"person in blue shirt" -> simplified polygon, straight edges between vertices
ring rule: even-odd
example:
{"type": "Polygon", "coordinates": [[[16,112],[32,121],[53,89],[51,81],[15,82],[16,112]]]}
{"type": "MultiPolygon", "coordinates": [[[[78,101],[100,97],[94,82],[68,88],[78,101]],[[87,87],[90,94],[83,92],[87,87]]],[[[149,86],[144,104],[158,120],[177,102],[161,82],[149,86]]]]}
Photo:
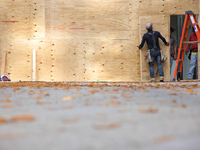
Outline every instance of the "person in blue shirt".
{"type": "Polygon", "coordinates": [[[164,82],[164,73],[163,68],[161,62],[161,56],[159,42],[159,37],[165,44],[165,45],[169,46],[169,42],[166,42],[165,38],[157,31],[153,31],[153,24],[151,23],[147,23],[146,28],[149,31],[143,35],[142,41],[140,45],[138,46],[140,50],[143,47],[145,42],[146,42],[149,50],[150,50],[150,54],[151,56],[152,62],[149,63],[149,67],[150,75],[151,78],[150,82],[155,82],[155,78],[153,64],[154,66],[154,61],[155,59],[158,67],[160,79],[160,82],[164,82]]]}

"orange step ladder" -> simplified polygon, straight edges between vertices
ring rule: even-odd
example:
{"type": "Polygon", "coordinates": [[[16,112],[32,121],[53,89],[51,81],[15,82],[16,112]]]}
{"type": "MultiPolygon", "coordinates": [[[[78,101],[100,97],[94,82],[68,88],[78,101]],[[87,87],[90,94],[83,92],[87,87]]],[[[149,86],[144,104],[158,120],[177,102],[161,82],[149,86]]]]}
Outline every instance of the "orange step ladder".
{"type": "Polygon", "coordinates": [[[181,39],[179,47],[177,59],[173,79],[174,82],[176,78],[176,74],[177,76],[177,80],[180,81],[182,69],[183,64],[184,54],[186,44],[191,43],[200,43],[200,30],[195,16],[193,12],[191,11],[186,11],[185,13],[185,17],[182,33],[181,39]],[[199,41],[186,42],[188,30],[189,24],[189,20],[191,20],[192,25],[197,36],[198,40],[199,41]],[[178,72],[178,76],[177,73],[179,63],[180,62],[179,70],[178,72]],[[181,56],[181,61],[180,59],[181,56]]]}

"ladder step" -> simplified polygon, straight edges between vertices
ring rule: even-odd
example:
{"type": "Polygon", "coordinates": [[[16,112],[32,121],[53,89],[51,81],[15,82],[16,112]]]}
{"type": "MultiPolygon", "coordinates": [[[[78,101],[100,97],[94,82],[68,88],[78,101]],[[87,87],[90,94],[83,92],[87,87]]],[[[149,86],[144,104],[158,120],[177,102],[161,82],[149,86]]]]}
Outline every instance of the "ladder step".
{"type": "Polygon", "coordinates": [[[183,44],[190,44],[199,43],[199,41],[185,41],[187,42],[183,42],[183,44]]]}

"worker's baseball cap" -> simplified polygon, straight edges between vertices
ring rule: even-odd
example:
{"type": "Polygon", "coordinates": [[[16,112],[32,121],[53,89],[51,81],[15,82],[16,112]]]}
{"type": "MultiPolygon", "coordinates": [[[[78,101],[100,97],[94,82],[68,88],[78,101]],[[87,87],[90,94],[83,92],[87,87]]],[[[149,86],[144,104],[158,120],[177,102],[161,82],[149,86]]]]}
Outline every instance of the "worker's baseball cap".
{"type": "Polygon", "coordinates": [[[173,32],[174,32],[175,28],[174,30],[172,27],[170,27],[170,31],[173,32]]]}
{"type": "Polygon", "coordinates": [[[146,26],[147,31],[148,30],[152,29],[153,23],[147,23],[146,26]]]}

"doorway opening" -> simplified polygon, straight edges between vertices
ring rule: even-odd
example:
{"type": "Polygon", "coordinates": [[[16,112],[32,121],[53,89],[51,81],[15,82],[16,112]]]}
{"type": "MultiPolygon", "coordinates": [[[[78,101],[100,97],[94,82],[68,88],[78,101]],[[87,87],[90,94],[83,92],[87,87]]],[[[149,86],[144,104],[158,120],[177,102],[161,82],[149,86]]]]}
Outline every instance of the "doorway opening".
{"type": "MultiPolygon", "coordinates": [[[[178,56],[178,51],[180,43],[182,33],[182,29],[184,24],[185,15],[171,15],[170,18],[170,27],[171,27],[175,30],[173,31],[171,36],[175,38],[176,42],[176,53],[178,56]]],[[[189,53],[188,55],[184,54],[183,67],[182,69],[181,80],[185,80],[187,78],[188,70],[189,72],[190,63],[190,59],[188,57],[189,53]]],[[[177,59],[175,60],[173,60],[172,63],[170,78],[171,82],[173,80],[174,72],[176,64],[177,59]]],[[[189,27],[187,37],[187,42],[188,40],[190,35],[193,31],[193,28],[190,20],[189,27]]],[[[198,68],[198,64],[197,64],[194,70],[194,74],[193,79],[198,79],[198,76],[196,74],[198,68]]],[[[198,22],[198,15],[195,15],[195,16],[198,22]]]]}

